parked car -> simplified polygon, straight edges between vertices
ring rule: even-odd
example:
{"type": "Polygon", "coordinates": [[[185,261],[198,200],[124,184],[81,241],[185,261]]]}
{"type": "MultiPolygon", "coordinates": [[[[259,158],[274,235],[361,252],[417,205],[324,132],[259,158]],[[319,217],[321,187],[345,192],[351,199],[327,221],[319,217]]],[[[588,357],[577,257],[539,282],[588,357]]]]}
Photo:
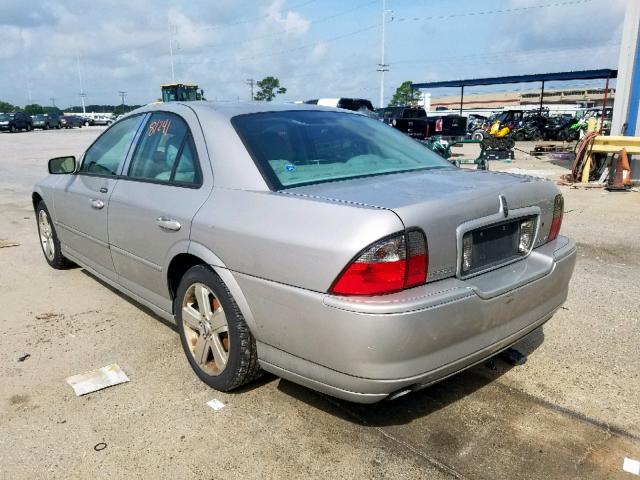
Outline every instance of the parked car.
{"type": "Polygon", "coordinates": [[[67,128],[73,128],[75,127],[82,128],[84,123],[84,119],[78,116],[74,115],[65,115],[61,117],[61,123],[62,127],[67,128]]]}
{"type": "Polygon", "coordinates": [[[227,392],[259,377],[261,369],[334,396],[368,404],[419,389],[493,356],[544,324],[565,301],[576,258],[575,242],[559,234],[564,200],[553,182],[527,176],[459,169],[405,135],[375,119],[347,111],[331,111],[311,105],[177,103],[146,105],[123,118],[100,135],[78,161],[73,156],[50,159],[49,176],[35,185],[32,198],[44,257],[52,268],[62,269],[74,262],[164,318],[176,322],[186,357],[198,377],[212,387],[227,392]]]}
{"type": "Polygon", "coordinates": [[[5,130],[14,133],[18,131],[23,130],[29,131],[33,130],[33,122],[30,116],[22,112],[14,112],[10,113],[0,113],[0,131],[5,130]]]}
{"type": "Polygon", "coordinates": [[[46,130],[53,128],[60,129],[62,125],[60,116],[55,114],[40,114],[31,116],[33,123],[33,128],[38,128],[46,130]]]}
{"type": "Polygon", "coordinates": [[[424,139],[430,137],[437,137],[447,139],[454,141],[464,139],[467,133],[467,119],[457,114],[434,114],[428,116],[424,108],[403,106],[399,107],[389,107],[378,109],[378,115],[381,120],[408,135],[417,139],[424,139]]]}
{"type": "Polygon", "coordinates": [[[112,124],[114,120],[110,117],[104,116],[95,116],[92,121],[91,125],[106,126],[104,125],[108,126],[112,124]]]}
{"type": "Polygon", "coordinates": [[[304,101],[305,104],[325,106],[360,112],[371,116],[375,116],[376,112],[370,100],[355,98],[321,98],[319,99],[315,99],[304,101]]]}

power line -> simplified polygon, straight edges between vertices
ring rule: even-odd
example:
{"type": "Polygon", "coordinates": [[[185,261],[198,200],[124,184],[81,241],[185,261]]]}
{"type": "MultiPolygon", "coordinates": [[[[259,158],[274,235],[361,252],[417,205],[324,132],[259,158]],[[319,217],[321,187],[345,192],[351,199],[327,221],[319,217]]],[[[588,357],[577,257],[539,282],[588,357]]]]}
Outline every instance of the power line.
{"type": "MultiPolygon", "coordinates": [[[[324,39],[321,39],[313,43],[302,45],[294,48],[263,54],[258,54],[242,57],[231,57],[214,62],[208,63],[209,65],[220,65],[229,61],[246,60],[250,60],[258,58],[266,58],[279,56],[309,48],[313,48],[316,47],[319,41],[326,43],[330,43],[347,37],[355,35],[377,28],[381,25],[377,23],[375,24],[369,25],[360,29],[324,39]]],[[[191,64],[204,63],[208,62],[195,62],[191,64]]]]}
{"type": "Polygon", "coordinates": [[[486,15],[508,14],[537,9],[557,7],[590,3],[594,0],[567,0],[569,1],[556,2],[547,4],[501,9],[472,12],[467,12],[455,14],[441,15],[436,15],[424,17],[406,17],[397,19],[397,22],[410,21],[446,20],[455,18],[486,15]]]}

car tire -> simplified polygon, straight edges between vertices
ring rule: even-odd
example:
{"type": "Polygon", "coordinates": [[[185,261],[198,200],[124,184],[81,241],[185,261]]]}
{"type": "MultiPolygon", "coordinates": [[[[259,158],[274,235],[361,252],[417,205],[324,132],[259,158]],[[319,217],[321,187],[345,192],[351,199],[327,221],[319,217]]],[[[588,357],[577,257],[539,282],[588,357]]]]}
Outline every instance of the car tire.
{"type": "Polygon", "coordinates": [[[31,131],[32,129],[33,131],[33,126],[31,124],[27,124],[26,129],[27,132],[31,131]]]}
{"type": "Polygon", "coordinates": [[[11,125],[9,129],[10,133],[15,133],[16,131],[16,127],[13,125],[11,125]]]}
{"type": "Polygon", "coordinates": [[[50,127],[49,124],[45,124],[43,128],[45,130],[49,130],[50,127]]]}
{"type": "Polygon", "coordinates": [[[196,374],[204,383],[217,390],[228,391],[238,388],[259,377],[262,373],[257,360],[257,349],[255,340],[248,327],[239,308],[226,286],[215,272],[207,266],[198,265],[189,269],[182,277],[174,300],[174,310],[182,345],[189,363],[196,374]],[[209,307],[201,307],[198,298],[203,298],[202,304],[209,307]]]}
{"type": "Polygon", "coordinates": [[[62,255],[60,243],[50,215],[44,201],[40,201],[36,209],[36,218],[42,251],[47,262],[53,269],[66,269],[74,265],[71,261],[62,255]]]}
{"type": "Polygon", "coordinates": [[[56,127],[56,129],[61,129],[61,124],[58,124],[56,127]]]}
{"type": "Polygon", "coordinates": [[[480,129],[476,129],[472,134],[471,138],[474,140],[484,140],[485,136],[486,136],[484,131],[480,129]]]}

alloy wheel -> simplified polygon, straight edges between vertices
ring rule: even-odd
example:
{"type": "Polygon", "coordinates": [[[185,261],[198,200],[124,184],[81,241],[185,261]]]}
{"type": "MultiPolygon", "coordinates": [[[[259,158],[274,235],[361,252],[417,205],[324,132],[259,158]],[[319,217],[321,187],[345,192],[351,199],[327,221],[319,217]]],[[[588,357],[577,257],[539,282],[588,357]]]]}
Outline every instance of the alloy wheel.
{"type": "Polygon", "coordinates": [[[38,217],[39,231],[42,248],[45,255],[49,261],[53,261],[55,254],[55,247],[53,235],[53,231],[47,214],[45,210],[40,210],[38,217]]]}
{"type": "Polygon", "coordinates": [[[209,287],[201,283],[194,283],[187,289],[182,302],[182,320],[185,334],[190,353],[197,364],[207,375],[218,376],[223,372],[227,364],[230,344],[228,324],[224,310],[220,302],[209,287]]]}

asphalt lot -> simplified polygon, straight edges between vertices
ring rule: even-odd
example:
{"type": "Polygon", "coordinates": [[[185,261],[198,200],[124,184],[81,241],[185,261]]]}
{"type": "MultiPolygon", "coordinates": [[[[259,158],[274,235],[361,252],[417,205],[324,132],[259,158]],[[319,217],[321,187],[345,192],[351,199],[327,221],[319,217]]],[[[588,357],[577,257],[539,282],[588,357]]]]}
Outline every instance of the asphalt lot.
{"type": "MultiPolygon", "coordinates": [[[[562,187],[566,211],[562,233],[576,239],[580,252],[567,303],[547,324],[520,343],[519,348],[530,355],[526,364],[515,368],[496,358],[492,369],[483,364],[415,394],[372,406],[356,405],[330,398],[269,375],[242,391],[226,394],[213,391],[197,380],[186,361],[175,329],[78,268],[57,272],[48,267],[40,250],[30,196],[32,184],[45,175],[47,159],[64,154],[79,154],[102,130],[101,126],[78,129],[0,135],[0,241],[18,242],[19,246],[0,248],[0,374],[4,382],[0,391],[0,478],[289,478],[570,479],[637,478],[621,470],[624,456],[640,460],[640,239],[640,193],[618,193],[562,187]],[[82,397],[76,397],[64,378],[115,362],[120,365],[132,381],[82,397]],[[226,405],[216,412],[205,404],[215,397],[226,405]],[[100,441],[107,445],[103,451],[93,450],[100,441]]],[[[491,170],[532,169],[551,178],[567,171],[565,162],[530,158],[520,151],[513,163],[491,162],[491,170]]],[[[522,143],[518,147],[527,152],[532,144],[522,143]]]]}

